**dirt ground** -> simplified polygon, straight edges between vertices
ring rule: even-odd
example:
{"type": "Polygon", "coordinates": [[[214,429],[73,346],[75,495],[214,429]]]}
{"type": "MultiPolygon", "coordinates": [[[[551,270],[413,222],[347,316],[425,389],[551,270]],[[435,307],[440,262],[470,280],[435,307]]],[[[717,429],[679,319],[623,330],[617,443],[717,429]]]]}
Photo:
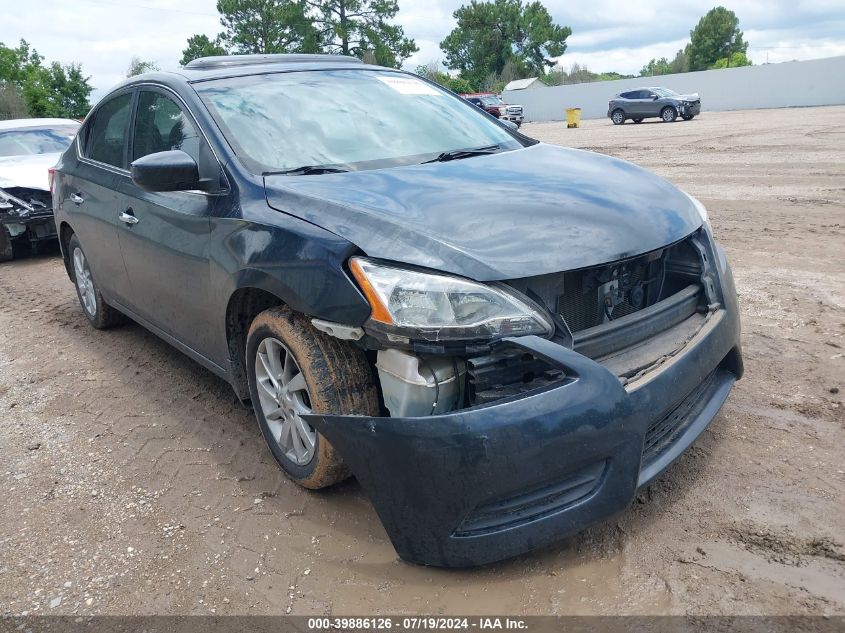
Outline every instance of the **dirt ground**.
{"type": "Polygon", "coordinates": [[[368,500],[354,480],[323,493],[304,492],[281,475],[265,446],[251,412],[238,406],[230,387],[135,324],[101,333],[88,327],[56,253],[30,257],[0,267],[0,613],[105,614],[399,614],[403,613],[640,614],[845,614],[845,412],[845,115],[845,107],[706,113],[691,122],[612,125],[608,120],[589,121],[570,131],[559,123],[525,125],[524,132],[541,140],[608,153],[651,168],[703,201],[733,264],[741,302],[746,372],[720,414],[691,450],[617,518],[548,549],[480,569],[452,571],[418,567],[398,560],[368,500]]]}

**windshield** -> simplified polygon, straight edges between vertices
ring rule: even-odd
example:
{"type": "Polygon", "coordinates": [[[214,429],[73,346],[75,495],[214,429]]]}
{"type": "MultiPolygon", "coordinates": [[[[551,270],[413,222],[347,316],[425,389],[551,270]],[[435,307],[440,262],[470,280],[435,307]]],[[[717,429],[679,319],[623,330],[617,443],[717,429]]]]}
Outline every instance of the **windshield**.
{"type": "Polygon", "coordinates": [[[67,126],[43,127],[33,127],[5,130],[0,130],[0,157],[43,154],[48,153],[59,153],[67,149],[80,126],[68,125],[67,126]]]}
{"type": "Polygon", "coordinates": [[[336,166],[350,171],[419,163],[445,152],[497,145],[503,150],[521,148],[520,142],[471,104],[413,76],[387,71],[355,70],[325,70],[268,74],[215,80],[195,86],[232,147],[249,169],[261,173],[289,170],[304,166],[336,166]]]}
{"type": "Polygon", "coordinates": [[[504,103],[499,97],[493,96],[486,96],[481,99],[484,104],[489,106],[500,105],[504,105],[504,103]]]}
{"type": "Polygon", "coordinates": [[[662,97],[669,97],[680,96],[676,92],[670,89],[664,88],[652,88],[652,91],[662,97]]]}

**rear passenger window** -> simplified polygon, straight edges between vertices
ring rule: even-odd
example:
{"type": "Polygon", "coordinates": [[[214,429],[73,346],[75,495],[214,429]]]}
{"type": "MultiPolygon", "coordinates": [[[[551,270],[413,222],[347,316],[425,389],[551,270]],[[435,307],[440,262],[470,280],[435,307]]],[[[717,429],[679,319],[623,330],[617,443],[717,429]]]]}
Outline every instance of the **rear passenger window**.
{"type": "Polygon", "coordinates": [[[157,152],[172,150],[183,150],[200,165],[200,137],[193,123],[174,100],[158,92],[140,91],[139,99],[135,122],[132,160],[157,152]]]}
{"type": "Polygon", "coordinates": [[[95,114],[87,140],[85,155],[89,158],[116,167],[125,168],[124,157],[124,149],[129,120],[132,95],[128,93],[111,100],[100,106],[95,114]]]}

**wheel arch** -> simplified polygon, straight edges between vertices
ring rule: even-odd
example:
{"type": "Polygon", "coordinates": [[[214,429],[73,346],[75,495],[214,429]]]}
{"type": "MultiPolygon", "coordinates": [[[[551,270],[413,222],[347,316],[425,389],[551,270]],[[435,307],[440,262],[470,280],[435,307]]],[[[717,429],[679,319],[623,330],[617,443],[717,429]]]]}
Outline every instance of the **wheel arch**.
{"type": "Polygon", "coordinates": [[[249,388],[246,370],[246,340],[250,325],[257,315],[270,308],[290,304],[280,296],[278,290],[273,291],[253,275],[253,279],[238,287],[231,293],[227,303],[225,318],[225,331],[230,370],[230,381],[238,397],[244,400],[249,400],[249,388]]]}
{"type": "Polygon", "coordinates": [[[59,243],[64,265],[69,278],[74,282],[73,270],[70,262],[69,245],[70,239],[75,233],[70,225],[66,221],[62,221],[59,227],[59,243]]]}

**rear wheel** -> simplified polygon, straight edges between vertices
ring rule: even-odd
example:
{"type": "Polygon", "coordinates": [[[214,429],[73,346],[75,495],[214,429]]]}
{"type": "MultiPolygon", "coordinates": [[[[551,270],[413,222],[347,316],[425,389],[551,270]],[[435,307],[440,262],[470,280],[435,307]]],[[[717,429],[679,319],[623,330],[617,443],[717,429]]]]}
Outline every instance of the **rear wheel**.
{"type": "Polygon", "coordinates": [[[616,125],[624,124],[625,120],[625,114],[621,109],[617,109],[612,112],[611,117],[612,122],[616,125]]]}
{"type": "Polygon", "coordinates": [[[666,106],[661,112],[661,117],[664,122],[671,122],[675,121],[678,115],[677,110],[671,106],[666,106]]]}
{"type": "Polygon", "coordinates": [[[106,329],[120,324],[125,321],[125,316],[105,302],[96,283],[87,258],[77,237],[73,234],[68,243],[68,249],[73,277],[79,301],[84,314],[93,327],[100,329],[106,329]]]}
{"type": "Polygon", "coordinates": [[[11,237],[8,231],[4,226],[0,225],[0,262],[11,261],[14,257],[14,255],[11,237]]]}
{"type": "Polygon", "coordinates": [[[287,476],[306,488],[319,489],[341,481],[351,474],[335,448],[301,416],[314,413],[379,416],[379,404],[372,371],[363,351],[347,342],[336,339],[316,330],[306,318],[283,306],[266,310],[257,316],[250,327],[246,348],[250,394],[259,425],[273,455],[287,476]]]}

